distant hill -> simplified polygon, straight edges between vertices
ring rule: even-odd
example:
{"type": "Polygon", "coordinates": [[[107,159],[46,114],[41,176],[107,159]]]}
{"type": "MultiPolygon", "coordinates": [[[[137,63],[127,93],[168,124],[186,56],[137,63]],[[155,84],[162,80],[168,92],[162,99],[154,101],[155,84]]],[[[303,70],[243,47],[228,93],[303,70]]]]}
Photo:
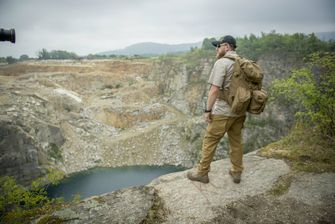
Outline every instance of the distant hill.
{"type": "Polygon", "coordinates": [[[335,31],[331,32],[320,32],[314,34],[319,38],[319,39],[324,41],[335,40],[335,31]]]}
{"type": "MultiPolygon", "coordinates": [[[[167,44],[151,42],[144,42],[131,45],[122,49],[120,49],[108,51],[97,53],[99,55],[122,55],[126,56],[139,55],[149,56],[166,54],[171,53],[180,53],[188,51],[192,48],[196,47],[201,48],[202,42],[203,41],[201,41],[196,43],[174,44],[167,44]]],[[[319,38],[319,39],[324,41],[335,40],[335,31],[331,32],[318,32],[314,34],[319,38]]]]}
{"type": "Polygon", "coordinates": [[[188,51],[193,47],[201,47],[202,42],[193,43],[179,44],[166,44],[150,42],[146,42],[142,43],[139,43],[131,45],[123,49],[121,49],[109,51],[98,53],[100,55],[124,55],[128,56],[135,55],[160,55],[170,53],[179,53],[188,51]]]}

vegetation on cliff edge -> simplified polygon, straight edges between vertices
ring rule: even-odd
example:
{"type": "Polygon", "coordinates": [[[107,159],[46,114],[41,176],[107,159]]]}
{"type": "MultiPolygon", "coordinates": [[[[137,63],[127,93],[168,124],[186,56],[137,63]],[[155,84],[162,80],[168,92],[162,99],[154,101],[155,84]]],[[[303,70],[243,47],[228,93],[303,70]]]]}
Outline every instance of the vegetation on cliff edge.
{"type": "Polygon", "coordinates": [[[260,155],[269,157],[282,158],[287,159],[292,166],[293,170],[299,171],[318,172],[335,172],[335,166],[335,101],[334,97],[335,91],[335,53],[314,53],[309,58],[309,62],[305,68],[294,71],[291,76],[286,79],[274,81],[273,96],[281,99],[281,101],[286,101],[286,105],[294,105],[295,109],[296,125],[290,134],[279,141],[271,144],[267,146],[260,151],[260,155]]]}
{"type": "MultiPolygon", "coordinates": [[[[263,33],[258,37],[253,34],[247,35],[242,38],[236,38],[237,44],[237,53],[242,56],[256,61],[262,56],[270,54],[274,55],[293,56],[302,59],[308,55],[315,52],[319,51],[324,52],[335,52],[335,41],[322,41],[313,33],[307,35],[302,33],[286,34],[280,34],[273,31],[269,33],[263,33]]],[[[215,38],[206,38],[203,42],[202,49],[207,50],[215,50],[211,43],[215,38]]]]}
{"type": "Polygon", "coordinates": [[[329,172],[335,172],[335,157],[334,142],[331,140],[321,135],[319,129],[315,127],[311,127],[301,124],[297,124],[287,136],[276,142],[270,144],[260,150],[259,155],[269,157],[287,160],[294,172],[295,171],[316,172],[316,173],[329,172]]]}
{"type": "Polygon", "coordinates": [[[33,181],[29,189],[26,188],[18,184],[13,177],[3,176],[0,177],[0,223],[12,224],[21,223],[19,224],[29,223],[36,217],[46,214],[50,213],[63,205],[63,198],[50,199],[47,195],[45,188],[45,184],[56,184],[62,179],[64,175],[62,172],[55,170],[49,170],[49,172],[46,176],[33,181]]]}

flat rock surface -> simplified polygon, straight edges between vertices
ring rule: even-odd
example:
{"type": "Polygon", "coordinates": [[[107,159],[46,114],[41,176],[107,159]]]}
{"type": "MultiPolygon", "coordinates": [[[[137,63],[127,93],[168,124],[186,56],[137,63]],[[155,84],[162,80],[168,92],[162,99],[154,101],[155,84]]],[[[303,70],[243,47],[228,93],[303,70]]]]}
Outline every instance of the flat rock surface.
{"type": "Polygon", "coordinates": [[[334,205],[329,204],[325,204],[321,206],[312,206],[290,198],[277,198],[267,195],[261,194],[263,195],[250,196],[230,203],[224,206],[219,206],[212,209],[217,215],[215,218],[203,223],[220,224],[296,224],[329,224],[334,223],[335,218],[334,209],[334,205]]]}
{"type": "Polygon", "coordinates": [[[65,223],[70,224],[94,223],[95,224],[119,224],[140,223],[147,218],[146,217],[154,202],[154,189],[149,187],[134,187],[98,196],[95,196],[82,201],[77,204],[65,209],[55,212],[52,216],[61,220],[65,223]]]}
{"type": "Polygon", "coordinates": [[[328,224],[335,223],[335,190],[334,186],[335,182],[335,173],[320,173],[322,174],[300,172],[294,176],[287,192],[283,195],[278,197],[268,194],[264,194],[253,196],[248,196],[230,203],[225,206],[219,206],[212,209],[217,213],[217,217],[206,223],[223,224],[247,224],[251,223],[264,224],[272,223],[281,224],[304,224],[308,223],[317,224],[328,224]]]}
{"type": "Polygon", "coordinates": [[[164,203],[165,207],[170,212],[164,223],[205,223],[216,218],[219,214],[214,210],[218,207],[224,206],[233,201],[240,200],[244,198],[262,194],[269,190],[280,176],[287,174],[290,170],[287,164],[281,160],[261,158],[253,153],[244,157],[244,162],[245,170],[242,175],[242,180],[240,184],[233,183],[228,171],[230,167],[230,161],[226,159],[218,161],[212,163],[211,170],[209,174],[210,184],[205,184],[191,181],[186,178],[186,171],[163,176],[153,181],[151,185],[158,190],[158,193],[164,203]]]}
{"type": "MultiPolygon", "coordinates": [[[[291,185],[287,194],[282,197],[287,198],[292,198],[296,200],[312,206],[317,205],[321,205],[326,203],[330,203],[334,204],[335,200],[335,173],[323,173],[319,174],[307,173],[300,173],[300,175],[295,176],[292,181],[291,185]]],[[[334,213],[335,215],[335,210],[334,213]]]]}

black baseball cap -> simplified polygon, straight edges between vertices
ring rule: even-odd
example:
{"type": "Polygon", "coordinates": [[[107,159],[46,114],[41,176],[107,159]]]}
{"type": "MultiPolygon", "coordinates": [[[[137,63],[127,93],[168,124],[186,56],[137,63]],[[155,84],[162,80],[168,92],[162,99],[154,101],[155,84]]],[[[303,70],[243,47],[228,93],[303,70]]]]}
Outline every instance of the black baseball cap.
{"type": "Polygon", "coordinates": [[[218,47],[220,44],[227,43],[231,45],[235,48],[238,46],[236,46],[236,42],[235,38],[229,35],[225,36],[220,40],[218,41],[213,41],[212,44],[213,46],[218,47]]]}

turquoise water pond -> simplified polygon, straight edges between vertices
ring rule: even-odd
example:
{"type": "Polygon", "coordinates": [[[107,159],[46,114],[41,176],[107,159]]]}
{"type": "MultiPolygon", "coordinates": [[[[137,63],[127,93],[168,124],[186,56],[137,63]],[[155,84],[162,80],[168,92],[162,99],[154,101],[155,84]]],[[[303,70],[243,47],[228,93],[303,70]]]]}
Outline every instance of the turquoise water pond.
{"type": "Polygon", "coordinates": [[[58,197],[64,197],[65,200],[71,200],[75,194],[80,194],[80,198],[83,199],[91,196],[105,193],[133,186],[146,185],[159,176],[170,173],[185,170],[183,167],[171,166],[129,166],[131,167],[108,168],[95,168],[75,174],[65,179],[59,184],[55,186],[49,186],[47,189],[48,196],[53,198],[58,197]]]}

